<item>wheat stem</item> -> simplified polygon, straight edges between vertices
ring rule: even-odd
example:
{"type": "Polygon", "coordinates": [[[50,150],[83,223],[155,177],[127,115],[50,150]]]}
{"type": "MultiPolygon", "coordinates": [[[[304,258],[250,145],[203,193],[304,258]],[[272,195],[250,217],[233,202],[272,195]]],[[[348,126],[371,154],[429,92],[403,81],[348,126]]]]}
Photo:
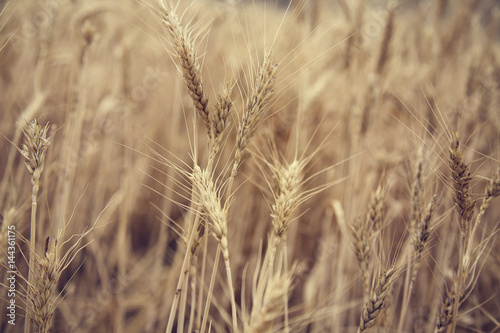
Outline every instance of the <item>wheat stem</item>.
{"type": "MultiPolygon", "coordinates": [[[[25,163],[28,170],[31,175],[32,189],[31,202],[30,241],[29,245],[30,249],[28,278],[27,299],[31,297],[30,289],[34,284],[33,276],[35,269],[35,263],[32,258],[32,254],[36,254],[36,227],[37,197],[40,185],[40,178],[44,168],[47,147],[50,145],[50,137],[47,137],[49,127],[48,122],[43,129],[35,118],[28,126],[26,130],[23,130],[25,137],[25,142],[20,152],[26,159],[25,163]]],[[[29,333],[30,329],[28,315],[26,315],[25,322],[25,332],[29,333]]]]}
{"type": "Polygon", "coordinates": [[[201,324],[200,333],[205,333],[206,326],[209,314],[210,305],[212,300],[213,291],[215,283],[218,267],[219,260],[221,251],[221,246],[219,245],[218,244],[217,248],[213,266],[211,279],[210,281],[209,288],[207,293],[207,297],[204,310],[203,319],[201,324]]]}

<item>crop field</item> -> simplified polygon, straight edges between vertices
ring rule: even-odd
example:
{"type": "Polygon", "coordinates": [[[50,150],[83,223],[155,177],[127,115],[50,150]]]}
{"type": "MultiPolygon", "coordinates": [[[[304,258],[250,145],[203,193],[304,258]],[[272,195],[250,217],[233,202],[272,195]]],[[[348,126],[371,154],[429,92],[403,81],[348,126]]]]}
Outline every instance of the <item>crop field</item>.
{"type": "Polygon", "coordinates": [[[494,0],[373,0],[248,1],[228,0],[21,0],[0,2],[0,332],[115,332],[120,333],[207,332],[500,332],[500,54],[500,5],[494,0]]]}

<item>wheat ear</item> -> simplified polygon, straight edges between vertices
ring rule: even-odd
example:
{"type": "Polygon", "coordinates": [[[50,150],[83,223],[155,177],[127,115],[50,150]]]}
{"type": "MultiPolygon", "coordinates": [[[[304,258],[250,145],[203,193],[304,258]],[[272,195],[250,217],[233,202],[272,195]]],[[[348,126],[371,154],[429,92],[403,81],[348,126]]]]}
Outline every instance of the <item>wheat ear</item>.
{"type": "Polygon", "coordinates": [[[283,165],[277,161],[271,166],[276,182],[275,190],[273,191],[274,201],[271,208],[271,212],[273,235],[271,244],[272,248],[271,257],[269,264],[273,265],[275,252],[280,240],[285,234],[293,219],[292,218],[294,212],[298,206],[303,200],[301,191],[301,187],[303,179],[303,170],[305,166],[304,161],[294,160],[291,164],[283,165]]]}
{"type": "Polygon", "coordinates": [[[268,52],[261,66],[258,71],[255,83],[252,89],[252,93],[248,98],[244,112],[238,126],[235,155],[234,156],[233,165],[226,192],[229,195],[231,191],[233,182],[238,169],[242,162],[242,154],[256,131],[260,123],[265,112],[265,107],[270,100],[273,92],[273,84],[275,79],[275,75],[278,65],[272,60],[272,52],[268,52]]]}
{"type": "Polygon", "coordinates": [[[218,153],[223,136],[225,131],[228,126],[228,119],[231,113],[233,105],[231,99],[231,90],[230,85],[226,85],[223,90],[222,94],[218,96],[216,105],[215,106],[215,112],[213,113],[212,124],[212,128],[213,140],[210,161],[218,153]]]}
{"type": "Polygon", "coordinates": [[[391,284],[394,282],[396,274],[396,268],[390,268],[379,277],[376,283],[375,287],[371,292],[370,296],[363,309],[361,316],[360,323],[358,329],[358,333],[363,332],[375,325],[376,322],[381,313],[385,309],[386,303],[386,297],[388,296],[391,284]]]}
{"type": "Polygon", "coordinates": [[[69,246],[69,239],[63,242],[59,242],[65,231],[65,228],[60,230],[57,236],[49,247],[49,238],[46,238],[44,254],[41,256],[36,253],[32,252],[29,259],[33,259],[33,266],[34,270],[30,272],[33,282],[28,284],[27,296],[27,302],[28,316],[32,321],[35,333],[45,333],[49,332],[53,316],[62,296],[62,291],[58,293],[57,288],[62,272],[67,269],[78,253],[92,241],[83,244],[83,239],[94,230],[97,220],[88,230],[76,235],[72,235],[70,239],[76,238],[75,242],[69,246]],[[68,246],[66,251],[62,251],[62,246],[68,246]],[[57,254],[64,253],[60,256],[57,254]]]}
{"type": "Polygon", "coordinates": [[[200,65],[197,59],[193,42],[192,33],[183,26],[180,19],[174,11],[169,8],[165,1],[160,1],[162,11],[160,17],[165,29],[170,36],[172,40],[173,47],[177,58],[181,66],[181,70],[186,86],[191,97],[195,108],[203,122],[206,128],[209,139],[211,138],[211,122],[208,101],[208,97],[204,89],[202,81],[200,65]]]}
{"type": "Polygon", "coordinates": [[[265,288],[254,293],[252,309],[250,315],[244,322],[244,332],[252,333],[263,332],[271,332],[274,321],[282,315],[287,302],[288,294],[293,286],[292,287],[294,268],[293,266],[288,273],[284,274],[280,269],[273,273],[266,282],[265,288]]]}
{"type": "Polygon", "coordinates": [[[473,229],[476,230],[482,219],[492,200],[500,195],[500,167],[498,167],[496,171],[486,187],[485,194],[477,215],[473,229]]]}
{"type": "Polygon", "coordinates": [[[467,237],[470,230],[470,222],[474,213],[475,202],[472,198],[470,188],[470,184],[473,178],[470,171],[470,165],[464,162],[458,133],[455,133],[450,144],[449,153],[449,165],[452,175],[451,180],[454,191],[453,199],[458,212],[461,217],[461,223],[460,227],[462,238],[463,240],[467,237]]]}
{"type": "Polygon", "coordinates": [[[371,276],[370,261],[374,252],[373,247],[373,240],[375,233],[380,230],[382,222],[383,196],[382,187],[379,185],[372,195],[369,206],[369,210],[365,220],[357,219],[351,226],[351,230],[354,240],[354,249],[361,270],[363,283],[363,290],[365,298],[369,297],[371,276]]]}
{"type": "Polygon", "coordinates": [[[419,149],[419,159],[417,163],[413,186],[412,187],[412,202],[410,222],[410,232],[412,236],[412,241],[414,250],[415,258],[414,266],[412,268],[413,271],[410,283],[410,291],[415,279],[424,248],[430,236],[434,229],[434,225],[432,224],[432,220],[437,201],[437,197],[435,194],[425,208],[423,197],[423,184],[424,174],[423,170],[424,164],[424,160],[422,157],[422,151],[419,149]]]}
{"type": "Polygon", "coordinates": [[[35,332],[45,333],[49,330],[57,303],[57,283],[61,274],[60,268],[57,264],[56,252],[55,247],[49,251],[48,248],[43,256],[39,256],[34,252],[34,271],[30,273],[34,274],[33,285],[29,288],[31,311],[30,315],[35,332]]]}

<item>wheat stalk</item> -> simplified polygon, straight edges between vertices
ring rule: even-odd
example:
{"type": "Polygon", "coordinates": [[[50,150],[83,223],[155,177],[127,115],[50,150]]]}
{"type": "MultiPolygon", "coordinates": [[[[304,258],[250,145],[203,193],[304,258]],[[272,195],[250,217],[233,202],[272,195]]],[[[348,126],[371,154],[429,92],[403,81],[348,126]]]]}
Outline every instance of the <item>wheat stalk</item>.
{"type": "Polygon", "coordinates": [[[58,292],[57,287],[62,274],[69,266],[73,261],[79,252],[91,243],[91,241],[83,244],[83,240],[89,233],[93,231],[97,223],[98,218],[91,227],[79,234],[73,235],[68,239],[61,243],[61,239],[66,230],[66,226],[60,230],[50,246],[48,237],[45,242],[45,249],[43,255],[39,255],[30,248],[30,258],[32,265],[29,274],[33,282],[27,281],[28,285],[26,294],[27,298],[27,318],[31,319],[35,333],[49,333],[55,311],[59,304],[64,290],[58,292]],[[70,242],[73,238],[77,238],[71,245],[70,242]]]}
{"type": "Polygon", "coordinates": [[[233,332],[238,330],[236,305],[235,301],[231,270],[230,265],[228,244],[227,235],[227,207],[223,207],[220,196],[212,180],[211,176],[207,170],[202,170],[199,166],[195,165],[192,176],[193,185],[196,190],[196,194],[200,204],[206,212],[209,218],[209,226],[222,251],[223,258],[225,263],[227,277],[227,281],[231,300],[233,332]]]}
{"type": "Polygon", "coordinates": [[[444,330],[451,324],[451,331],[455,331],[458,315],[458,310],[460,306],[467,297],[465,293],[467,288],[472,288],[474,283],[474,279],[470,280],[481,255],[484,251],[489,238],[484,242],[480,243],[477,247],[473,246],[475,228],[472,224],[472,221],[476,200],[472,199],[470,184],[473,178],[470,169],[470,165],[464,161],[458,133],[454,133],[449,148],[449,166],[451,170],[451,181],[453,186],[454,194],[453,199],[457,210],[460,216],[459,261],[456,276],[451,294],[446,296],[443,305],[437,327],[437,329],[444,330]],[[452,309],[451,314],[449,312],[449,299],[453,301],[451,305],[452,309]]]}
{"type": "MultiPolygon", "coordinates": [[[[25,142],[20,153],[26,158],[25,164],[31,176],[32,188],[31,203],[31,214],[30,237],[30,241],[29,245],[32,250],[32,253],[36,253],[36,230],[37,226],[36,222],[37,202],[37,196],[39,191],[41,175],[44,169],[46,155],[48,146],[50,145],[50,137],[47,137],[49,128],[48,122],[44,127],[41,127],[36,119],[33,119],[23,131],[25,138],[25,142]]],[[[34,263],[30,254],[29,261],[28,283],[30,286],[33,282],[33,278],[32,275],[35,268],[34,263]]],[[[25,328],[25,333],[29,333],[30,330],[28,320],[26,315],[25,328]]],[[[30,297],[29,288],[27,297],[30,297]]]]}
{"type": "MultiPolygon", "coordinates": [[[[417,242],[421,240],[420,233],[420,227],[423,211],[422,205],[423,187],[423,164],[424,164],[422,147],[420,147],[417,152],[417,162],[415,168],[411,192],[410,228],[409,229],[413,244],[414,250],[419,257],[419,252],[417,242]]],[[[404,320],[411,295],[411,291],[418,267],[418,259],[413,268],[411,267],[411,256],[412,254],[409,250],[407,255],[410,257],[408,261],[408,268],[406,272],[405,287],[403,295],[403,304],[398,325],[398,331],[402,331],[404,326],[404,320]]]]}

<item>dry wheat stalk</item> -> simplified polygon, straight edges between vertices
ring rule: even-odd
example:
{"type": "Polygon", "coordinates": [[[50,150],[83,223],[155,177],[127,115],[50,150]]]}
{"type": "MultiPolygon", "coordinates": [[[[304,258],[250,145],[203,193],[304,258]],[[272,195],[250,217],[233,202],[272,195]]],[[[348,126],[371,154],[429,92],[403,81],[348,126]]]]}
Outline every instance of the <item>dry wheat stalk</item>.
{"type": "Polygon", "coordinates": [[[306,183],[324,170],[305,178],[305,168],[315,155],[314,153],[306,157],[295,158],[291,163],[284,162],[283,164],[277,156],[273,156],[271,162],[265,161],[272,172],[273,181],[266,180],[271,189],[273,198],[270,215],[271,216],[272,230],[269,239],[268,255],[269,273],[272,273],[272,268],[277,248],[282,239],[286,239],[286,234],[289,227],[295,219],[294,214],[297,208],[303,203],[325,189],[333,185],[334,183],[328,183],[312,189],[304,189],[306,183]]]}
{"type": "Polygon", "coordinates": [[[474,213],[475,201],[471,198],[470,184],[472,177],[470,171],[470,165],[465,163],[462,150],[460,148],[460,142],[458,133],[453,133],[452,141],[450,143],[448,160],[451,173],[451,180],[454,192],[453,197],[454,202],[460,216],[459,258],[459,262],[453,288],[450,295],[445,297],[439,318],[438,326],[441,329],[447,329],[447,326],[451,324],[451,330],[454,331],[458,315],[458,310],[460,303],[457,299],[463,295],[465,281],[469,273],[467,270],[468,263],[464,261],[470,248],[468,245],[470,241],[471,231],[470,223],[474,213]],[[447,299],[453,299],[450,312],[447,299]]]}
{"type": "Polygon", "coordinates": [[[486,201],[491,202],[492,199],[497,197],[500,196],[500,167],[498,167],[492,178],[488,184],[486,191],[486,201]]]}
{"type": "Polygon", "coordinates": [[[367,298],[369,291],[370,287],[370,264],[371,254],[372,250],[370,244],[370,235],[368,234],[364,224],[362,223],[360,219],[356,219],[356,221],[350,225],[352,234],[354,239],[354,248],[356,257],[361,270],[363,285],[363,293],[367,298]]]}
{"type": "Polygon", "coordinates": [[[386,304],[385,299],[389,295],[390,287],[395,279],[396,270],[393,266],[379,277],[374,288],[371,292],[370,296],[363,309],[358,329],[358,333],[363,332],[368,329],[375,325],[376,322],[381,313],[385,308],[386,304]]]}
{"type": "Polygon", "coordinates": [[[437,199],[435,194],[424,210],[423,198],[424,164],[423,153],[422,149],[419,149],[418,154],[419,157],[417,162],[414,179],[412,187],[410,225],[410,233],[412,236],[413,245],[416,256],[413,271],[412,284],[422,255],[422,253],[430,235],[434,229],[434,227],[431,223],[437,199]]]}
{"type": "Polygon", "coordinates": [[[253,303],[251,313],[244,323],[244,332],[249,333],[268,332],[272,331],[272,327],[275,320],[280,317],[283,313],[285,305],[285,301],[292,287],[293,273],[296,270],[292,267],[288,273],[284,274],[279,270],[271,275],[267,281],[265,289],[261,292],[255,292],[252,299],[253,303]]]}
{"type": "Polygon", "coordinates": [[[48,123],[43,127],[41,127],[36,119],[33,119],[23,131],[25,138],[25,142],[22,147],[21,153],[26,158],[25,164],[29,172],[32,176],[33,191],[33,195],[38,194],[39,181],[44,168],[44,165],[47,149],[50,144],[50,137],[47,137],[49,128],[50,127],[48,123]]]}
{"type": "Polygon", "coordinates": [[[388,61],[390,53],[389,54],[390,43],[393,33],[395,9],[388,9],[388,15],[379,53],[376,68],[376,74],[381,75],[388,61]]]}
{"type": "Polygon", "coordinates": [[[435,333],[441,333],[446,332],[453,319],[453,310],[455,299],[453,296],[447,295],[444,299],[440,309],[436,327],[435,328],[435,333]]]}
{"type": "MultiPolygon", "coordinates": [[[[29,259],[28,284],[29,285],[33,284],[33,279],[32,275],[35,268],[31,256],[32,253],[36,253],[36,230],[37,226],[36,221],[37,201],[37,197],[39,190],[40,182],[40,178],[44,168],[45,160],[48,146],[50,145],[50,137],[47,137],[49,128],[48,122],[45,127],[41,127],[36,119],[33,119],[28,126],[23,132],[25,136],[25,142],[20,153],[26,158],[25,164],[31,176],[32,188],[31,202],[32,200],[31,211],[30,240],[29,245],[31,249],[29,259]]],[[[29,333],[30,328],[26,315],[25,324],[25,333],[29,333]]],[[[28,288],[27,298],[30,298],[30,289],[28,288]]]]}
{"type": "Polygon", "coordinates": [[[217,241],[221,244],[225,256],[227,253],[227,240],[223,242],[227,235],[227,210],[224,210],[222,206],[220,196],[212,179],[207,170],[202,170],[199,166],[195,165],[192,176],[197,198],[200,204],[204,209],[209,218],[209,227],[217,241]]]}
{"type": "Polygon", "coordinates": [[[370,289],[371,272],[370,265],[372,254],[374,254],[374,235],[379,232],[382,226],[383,194],[382,188],[380,184],[372,194],[367,215],[365,220],[358,219],[350,226],[354,241],[354,249],[361,271],[363,283],[363,289],[365,297],[368,297],[370,289]]]}
{"type": "Polygon", "coordinates": [[[61,274],[60,266],[57,265],[57,260],[54,246],[54,248],[47,252],[41,257],[34,253],[34,259],[33,284],[30,288],[30,316],[35,332],[45,333],[49,330],[57,303],[58,296],[57,291],[57,284],[61,274]]]}
{"type": "Polygon", "coordinates": [[[238,126],[236,146],[236,151],[234,157],[234,162],[231,177],[232,180],[236,176],[237,170],[241,163],[242,154],[256,131],[265,112],[265,107],[269,102],[273,92],[273,83],[275,79],[275,75],[277,68],[277,64],[273,62],[271,51],[265,57],[261,66],[258,70],[256,80],[252,90],[252,92],[248,98],[245,110],[238,126]]]}
{"type": "MultiPolygon", "coordinates": [[[[282,238],[285,240],[285,247],[284,251],[285,261],[285,269],[287,269],[286,231],[293,220],[292,217],[295,210],[307,197],[301,190],[301,186],[303,183],[303,170],[309,159],[295,160],[291,163],[286,165],[281,164],[276,156],[273,163],[267,163],[272,169],[276,184],[273,191],[274,201],[271,208],[272,227],[273,231],[270,238],[269,246],[267,251],[268,259],[268,271],[265,271],[266,274],[273,274],[273,267],[277,248],[282,238]]],[[[286,290],[282,295],[285,306],[284,312],[285,318],[285,332],[289,332],[289,313],[287,295],[286,290]]],[[[267,283],[267,277],[263,277],[263,283],[267,283]]]]}
{"type": "Polygon", "coordinates": [[[473,178],[470,171],[470,165],[465,163],[463,159],[463,154],[460,148],[460,143],[458,133],[455,133],[450,144],[449,153],[449,166],[452,173],[452,177],[451,179],[454,191],[454,197],[453,197],[455,205],[462,219],[460,227],[462,238],[466,238],[470,230],[469,222],[470,222],[474,213],[475,201],[471,198],[470,183],[473,178]]]}
{"type": "Polygon", "coordinates": [[[430,236],[434,229],[434,225],[432,223],[433,214],[435,209],[437,198],[435,194],[431,201],[426,208],[425,213],[421,219],[417,220],[416,227],[414,234],[414,248],[417,255],[414,269],[417,270],[418,268],[418,264],[421,258],[422,253],[427,242],[430,236]]]}
{"type": "Polygon", "coordinates": [[[291,218],[301,199],[301,184],[303,177],[303,169],[305,165],[298,160],[294,160],[293,162],[287,165],[284,165],[277,163],[273,166],[273,171],[276,182],[276,189],[273,193],[274,199],[271,209],[272,225],[274,234],[277,238],[281,238],[288,228],[292,220],[291,218]]]}
{"type": "Polygon", "coordinates": [[[421,259],[425,246],[434,227],[431,223],[432,217],[436,202],[436,197],[435,195],[426,208],[424,208],[423,197],[424,193],[423,189],[424,177],[424,165],[423,150],[421,146],[417,152],[417,162],[415,167],[411,192],[411,201],[410,224],[409,230],[411,243],[413,252],[410,247],[407,253],[408,257],[407,268],[403,296],[403,304],[401,308],[400,317],[398,325],[398,331],[404,331],[404,322],[412,293],[414,282],[415,282],[421,259]]]}
{"type": "Polygon", "coordinates": [[[159,1],[162,9],[161,16],[161,21],[164,25],[165,29],[172,39],[172,43],[178,60],[181,66],[181,69],[187,89],[193,101],[194,106],[206,127],[208,137],[211,138],[212,132],[210,114],[208,103],[208,98],[203,86],[200,66],[197,59],[193,42],[192,32],[186,29],[182,24],[180,19],[174,11],[167,5],[165,1],[159,1]]]}
{"type": "Polygon", "coordinates": [[[485,195],[476,218],[475,223],[473,230],[476,230],[482,219],[492,200],[500,195],[500,167],[498,167],[492,178],[489,181],[485,191],[485,195]]]}
{"type": "MultiPolygon", "coordinates": [[[[164,0],[159,0],[160,10],[159,14],[153,14],[158,17],[170,39],[177,59],[180,65],[180,70],[183,75],[185,85],[192,100],[195,109],[205,125],[209,142],[209,151],[210,162],[209,169],[211,169],[212,158],[216,153],[218,149],[218,138],[212,137],[214,131],[211,117],[216,119],[216,115],[211,115],[208,103],[208,96],[205,91],[202,81],[201,71],[201,67],[198,61],[194,45],[196,38],[193,29],[183,26],[181,20],[183,19],[177,15],[175,11],[177,7],[173,8],[164,0]]],[[[180,294],[187,284],[188,273],[190,270],[187,266],[193,263],[189,248],[184,257],[181,274],[178,281],[177,288],[178,292],[175,295],[170,311],[170,315],[166,330],[168,333],[172,330],[178,305],[180,294]]],[[[188,232],[189,236],[186,244],[197,244],[199,235],[197,230],[200,222],[200,216],[196,209],[192,207],[194,214],[188,232]]],[[[179,329],[183,329],[183,325],[186,296],[184,293],[180,310],[179,329]]],[[[192,320],[189,325],[193,325],[192,320]]]]}
{"type": "Polygon", "coordinates": [[[500,195],[500,166],[493,175],[485,189],[485,196],[481,205],[474,224],[466,243],[462,245],[465,247],[463,256],[461,262],[462,272],[462,283],[457,285],[463,289],[456,294],[461,296],[459,305],[464,302],[470,292],[466,294],[465,290],[472,290],[475,283],[475,274],[477,265],[488,244],[493,237],[494,233],[487,237],[481,239],[477,245],[475,245],[476,237],[476,233],[483,217],[490,205],[492,200],[500,195]]]}
{"type": "Polygon", "coordinates": [[[88,229],[80,234],[73,235],[67,240],[61,243],[60,240],[65,233],[65,229],[59,230],[58,235],[50,246],[48,237],[45,242],[45,253],[41,256],[31,250],[30,259],[33,258],[33,271],[29,272],[29,276],[32,276],[33,282],[28,282],[27,299],[27,313],[32,322],[36,333],[46,333],[50,331],[51,323],[56,309],[60,303],[63,291],[58,292],[57,288],[62,272],[66,270],[79,252],[91,242],[83,244],[83,240],[94,228],[98,220],[88,229]],[[69,240],[76,238],[73,244],[69,245],[69,240]],[[63,246],[69,246],[63,253],[63,246]]]}
{"type": "Polygon", "coordinates": [[[455,133],[449,149],[449,165],[452,172],[451,179],[454,191],[454,202],[461,218],[460,227],[460,235],[458,247],[459,253],[459,260],[456,275],[451,293],[445,297],[437,325],[437,329],[445,330],[449,325],[452,332],[456,329],[458,314],[458,310],[461,305],[467,298],[475,284],[476,280],[475,275],[477,265],[489,242],[493,236],[485,237],[478,245],[474,245],[475,239],[475,233],[482,215],[489,205],[490,200],[488,200],[489,194],[498,195],[498,191],[497,185],[498,181],[494,175],[486,189],[486,197],[483,201],[483,212],[478,213],[478,218],[473,226],[471,222],[473,217],[476,200],[472,199],[470,184],[472,177],[470,171],[470,165],[465,163],[463,159],[458,133],[455,133]],[[450,313],[448,302],[449,299],[454,300],[451,305],[452,308],[450,313]]]}
{"type": "Polygon", "coordinates": [[[273,85],[278,64],[273,62],[272,57],[272,51],[269,51],[266,55],[262,64],[258,70],[256,80],[251,93],[247,100],[246,107],[240,120],[238,127],[235,151],[231,173],[228,180],[226,190],[226,194],[229,198],[231,194],[233,183],[239,168],[242,162],[242,154],[249,143],[251,138],[255,133],[265,112],[265,107],[269,102],[273,93],[273,85]]]}
{"type": "Polygon", "coordinates": [[[221,203],[220,193],[217,190],[210,174],[207,170],[202,170],[199,166],[195,165],[192,176],[193,185],[196,190],[196,195],[200,205],[205,211],[209,219],[209,227],[218,243],[221,248],[226,268],[227,280],[231,301],[233,325],[233,331],[238,331],[236,305],[234,295],[234,291],[230,266],[227,233],[227,207],[223,207],[221,203]]]}

